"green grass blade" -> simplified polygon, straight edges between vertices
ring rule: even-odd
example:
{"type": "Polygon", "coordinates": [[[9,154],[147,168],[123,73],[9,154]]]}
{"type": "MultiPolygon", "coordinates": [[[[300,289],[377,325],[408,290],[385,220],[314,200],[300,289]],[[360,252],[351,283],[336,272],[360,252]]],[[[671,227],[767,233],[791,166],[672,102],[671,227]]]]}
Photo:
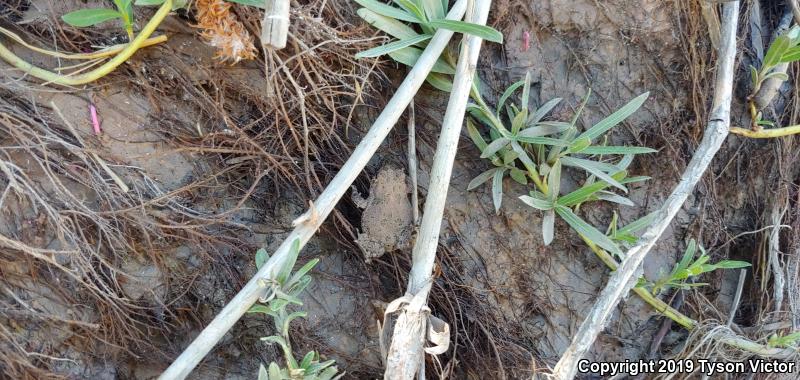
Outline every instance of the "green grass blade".
{"type": "Polygon", "coordinates": [[[354,56],[357,58],[368,58],[381,56],[419,43],[429,39],[433,36],[424,34],[410,38],[396,41],[358,53],[354,56]]]}
{"type": "MultiPolygon", "coordinates": [[[[422,50],[415,47],[410,47],[410,46],[388,53],[389,56],[396,61],[410,67],[414,66],[422,53],[422,50]]],[[[432,69],[433,72],[451,75],[455,73],[455,69],[440,58],[435,63],[432,69]]]]}
{"type": "Polygon", "coordinates": [[[581,153],[589,155],[610,155],[615,154],[619,155],[630,154],[641,154],[654,153],[658,151],[647,147],[613,146],[590,146],[580,151],[581,153]]]}
{"type": "Polygon", "coordinates": [[[430,21],[426,24],[432,27],[450,30],[459,33],[470,34],[481,38],[487,41],[499,43],[503,43],[503,35],[495,29],[487,26],[470,23],[461,21],[440,19],[430,21]]]}
{"type": "Polygon", "coordinates": [[[578,138],[588,138],[592,140],[603,134],[624,120],[640,108],[649,96],[649,92],[642,94],[635,98],[611,115],[602,120],[589,129],[582,133],[578,138]]]}
{"type": "Polygon", "coordinates": [[[401,40],[416,37],[418,34],[413,29],[399,21],[382,15],[365,8],[360,8],[356,13],[369,24],[393,37],[401,40]]]}
{"type": "MultiPolygon", "coordinates": [[[[396,8],[375,0],[355,0],[355,2],[367,9],[372,11],[380,15],[394,19],[414,23],[421,23],[422,21],[416,16],[402,9],[396,8]]],[[[250,1],[258,1],[263,4],[265,1],[254,0],[250,1]]]]}

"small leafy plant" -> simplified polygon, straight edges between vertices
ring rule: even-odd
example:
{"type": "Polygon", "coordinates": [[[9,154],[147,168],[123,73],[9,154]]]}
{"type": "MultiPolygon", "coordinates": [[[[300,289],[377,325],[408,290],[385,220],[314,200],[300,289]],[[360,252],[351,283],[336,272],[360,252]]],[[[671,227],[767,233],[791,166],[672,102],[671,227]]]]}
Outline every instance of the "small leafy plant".
{"type": "MultiPolygon", "coordinates": [[[[462,21],[450,20],[445,19],[449,6],[447,0],[393,0],[400,8],[396,7],[374,0],[354,0],[363,7],[357,11],[359,16],[370,24],[397,40],[375,48],[357,54],[356,58],[376,57],[388,54],[395,61],[407,66],[413,66],[419,58],[427,44],[437,29],[441,28],[461,33],[476,35],[487,41],[502,43],[503,37],[501,33],[490,27],[462,21]],[[416,30],[411,26],[417,26],[416,30]]],[[[448,92],[452,89],[452,81],[449,76],[455,73],[455,56],[445,53],[436,63],[427,78],[428,83],[440,90],[448,92]]]]}
{"type": "Polygon", "coordinates": [[[104,8],[94,8],[77,10],[66,14],[62,16],[62,20],[71,26],[80,27],[87,27],[96,25],[111,20],[120,19],[127,34],[130,40],[134,39],[133,28],[134,19],[133,4],[133,0],[113,0],[116,9],[104,8]]]}
{"type": "Polygon", "coordinates": [[[765,126],[774,126],[773,122],[766,120],[762,120],[762,116],[757,104],[755,102],[755,98],[765,82],[770,79],[777,79],[783,82],[789,79],[788,75],[784,72],[774,70],[781,63],[788,63],[800,61],[800,27],[795,26],[785,33],[777,37],[768,49],[765,55],[760,70],[752,66],[749,67],[752,81],[752,93],[747,97],[752,120],[752,126],[754,130],[765,126]]]}
{"type": "MultiPolygon", "coordinates": [[[[294,240],[288,258],[273,279],[263,280],[262,284],[266,290],[264,296],[259,300],[262,304],[255,305],[247,312],[264,314],[272,316],[277,334],[262,338],[263,341],[279,345],[284,356],[286,367],[282,368],[277,362],[271,362],[267,369],[262,365],[259,370],[258,380],[326,380],[337,379],[341,377],[333,360],[322,361],[318,352],[310,351],[300,360],[295,359],[292,349],[290,335],[290,324],[294,319],[306,317],[306,313],[302,311],[289,312],[287,308],[291,305],[302,306],[299,296],[311,282],[311,278],[308,274],[320,260],[315,258],[293,273],[291,273],[299,253],[299,240],[294,240]]],[[[264,249],[259,249],[255,255],[256,266],[260,269],[267,261],[269,257],[264,249]]]]}
{"type": "Polygon", "coordinates": [[[648,97],[648,93],[640,95],[612,114],[585,131],[579,133],[578,126],[579,117],[589,97],[588,93],[571,121],[544,121],[545,117],[562,99],[554,99],[533,110],[529,109],[530,87],[530,75],[523,80],[513,84],[501,95],[495,111],[479,98],[478,104],[472,104],[467,108],[475,122],[468,120],[467,126],[470,137],[481,151],[481,157],[490,160],[495,167],[481,174],[470,182],[467,189],[474,189],[491,179],[492,195],[495,210],[499,212],[503,196],[503,179],[506,173],[519,184],[527,185],[532,182],[534,187],[529,194],[518,197],[525,203],[544,212],[542,226],[543,238],[546,245],[553,241],[555,214],[563,219],[585,239],[616,255],[622,256],[616,240],[628,240],[630,231],[619,231],[614,227],[612,237],[601,232],[574,213],[582,203],[603,200],[628,205],[634,204],[629,199],[610,190],[614,188],[627,193],[625,185],[649,179],[646,177],[628,177],[627,169],[636,154],[656,152],[648,147],[610,146],[598,142],[599,138],[636,111],[648,97]],[[563,195],[560,187],[563,167],[571,167],[585,172],[588,177],[581,188],[563,195]],[[505,104],[520,87],[522,92],[519,104],[505,104]],[[477,124],[484,126],[484,131],[480,131],[477,124]]]}
{"type": "Polygon", "coordinates": [[[750,267],[749,263],[741,261],[729,260],[724,260],[713,264],[707,263],[710,259],[703,247],[698,245],[693,238],[689,243],[682,258],[676,265],[669,274],[663,276],[654,282],[649,283],[640,279],[640,283],[636,286],[651,288],[654,294],[659,294],[674,288],[686,290],[694,287],[698,287],[708,285],[707,283],[689,282],[688,279],[719,269],[732,269],[750,267]],[[694,259],[699,247],[700,256],[694,259]]]}

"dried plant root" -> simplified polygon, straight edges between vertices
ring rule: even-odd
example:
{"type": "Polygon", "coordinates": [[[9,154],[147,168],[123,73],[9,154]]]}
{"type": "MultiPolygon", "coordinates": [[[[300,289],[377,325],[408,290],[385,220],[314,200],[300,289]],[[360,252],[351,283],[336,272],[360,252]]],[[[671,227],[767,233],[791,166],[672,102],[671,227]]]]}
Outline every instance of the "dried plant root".
{"type": "Polygon", "coordinates": [[[195,4],[198,22],[197,27],[203,29],[201,35],[208,44],[218,49],[216,57],[224,62],[229,60],[235,63],[243,59],[254,59],[256,51],[252,37],[241,22],[230,12],[231,4],[222,0],[197,0],[195,4]]]}

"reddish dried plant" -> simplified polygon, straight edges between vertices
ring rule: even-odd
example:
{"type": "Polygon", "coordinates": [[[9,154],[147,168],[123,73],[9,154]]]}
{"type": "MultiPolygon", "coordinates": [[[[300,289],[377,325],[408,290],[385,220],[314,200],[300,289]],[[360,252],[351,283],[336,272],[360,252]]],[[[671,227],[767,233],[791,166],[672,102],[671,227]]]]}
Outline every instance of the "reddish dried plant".
{"type": "Polygon", "coordinates": [[[230,11],[231,4],[222,0],[196,0],[195,5],[197,12],[198,23],[196,27],[203,29],[201,36],[212,46],[216,47],[218,51],[215,57],[220,59],[224,62],[229,60],[235,63],[243,59],[254,59],[256,51],[252,37],[242,24],[230,11]]]}

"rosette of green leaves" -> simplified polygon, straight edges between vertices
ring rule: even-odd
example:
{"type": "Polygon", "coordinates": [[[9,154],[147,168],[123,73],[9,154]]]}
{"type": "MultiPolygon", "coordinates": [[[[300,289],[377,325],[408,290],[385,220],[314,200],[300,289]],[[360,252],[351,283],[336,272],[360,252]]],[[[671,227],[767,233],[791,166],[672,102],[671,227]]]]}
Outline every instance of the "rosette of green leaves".
{"type": "Polygon", "coordinates": [[[626,184],[646,180],[648,177],[628,177],[627,169],[636,154],[650,153],[656,151],[647,147],[610,146],[597,143],[598,139],[635,112],[648,97],[647,93],[640,95],[618,110],[583,132],[579,132],[577,125],[580,114],[589,98],[588,94],[569,122],[543,120],[562,99],[550,100],[531,112],[528,107],[530,95],[530,76],[526,75],[525,79],[511,85],[499,98],[496,111],[484,103],[470,105],[468,109],[472,117],[486,128],[483,134],[472,122],[468,123],[468,131],[472,140],[482,152],[481,157],[490,160],[495,167],[481,174],[470,183],[469,188],[474,188],[492,178],[492,192],[495,209],[499,210],[503,196],[502,182],[506,173],[522,185],[534,183],[535,187],[529,194],[519,197],[523,202],[544,212],[542,227],[544,243],[548,244],[553,240],[555,216],[557,215],[583,236],[604,249],[619,256],[621,252],[617,241],[601,232],[578,216],[574,211],[584,202],[602,200],[627,205],[634,204],[630,200],[614,191],[627,192],[626,184]],[[586,172],[587,178],[582,187],[566,194],[561,194],[561,178],[565,166],[586,172]],[[516,91],[522,89],[520,104],[506,104],[516,91]]]}

